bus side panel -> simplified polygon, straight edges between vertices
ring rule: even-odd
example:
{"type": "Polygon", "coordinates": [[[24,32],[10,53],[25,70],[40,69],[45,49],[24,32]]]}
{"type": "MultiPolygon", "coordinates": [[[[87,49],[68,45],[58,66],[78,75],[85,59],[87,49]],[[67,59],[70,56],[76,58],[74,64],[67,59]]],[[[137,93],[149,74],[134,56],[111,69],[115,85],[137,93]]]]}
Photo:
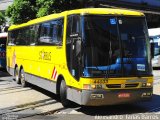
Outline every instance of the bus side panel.
{"type": "Polygon", "coordinates": [[[7,64],[7,71],[12,75],[14,75],[14,70],[16,63],[15,49],[15,47],[13,46],[7,46],[6,54],[7,64]]]}
{"type": "Polygon", "coordinates": [[[8,46],[8,52],[7,56],[8,60],[7,65],[9,69],[8,70],[13,76],[14,72],[14,66],[17,65],[19,70],[23,68],[26,74],[26,79],[28,82],[36,85],[43,88],[55,93],[56,93],[56,83],[58,76],[58,75],[63,74],[63,73],[66,69],[65,64],[65,58],[64,53],[62,47],[57,46],[29,46],[31,47],[25,46],[19,46],[13,47],[8,46]],[[53,76],[53,73],[54,75],[56,70],[56,76],[57,77],[53,76]]]}
{"type": "Polygon", "coordinates": [[[41,78],[41,77],[26,73],[26,77],[27,81],[28,82],[35,85],[40,87],[51,92],[56,93],[56,82],[54,82],[44,78],[41,78]]]}

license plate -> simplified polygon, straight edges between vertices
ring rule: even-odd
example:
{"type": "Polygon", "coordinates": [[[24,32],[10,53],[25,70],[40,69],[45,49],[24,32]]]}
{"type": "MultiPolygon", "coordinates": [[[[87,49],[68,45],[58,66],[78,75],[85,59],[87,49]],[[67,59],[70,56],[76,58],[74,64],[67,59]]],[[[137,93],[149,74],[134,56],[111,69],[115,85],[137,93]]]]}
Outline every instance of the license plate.
{"type": "Polygon", "coordinates": [[[118,98],[129,98],[130,97],[130,93],[119,93],[118,96],[118,98]]]}

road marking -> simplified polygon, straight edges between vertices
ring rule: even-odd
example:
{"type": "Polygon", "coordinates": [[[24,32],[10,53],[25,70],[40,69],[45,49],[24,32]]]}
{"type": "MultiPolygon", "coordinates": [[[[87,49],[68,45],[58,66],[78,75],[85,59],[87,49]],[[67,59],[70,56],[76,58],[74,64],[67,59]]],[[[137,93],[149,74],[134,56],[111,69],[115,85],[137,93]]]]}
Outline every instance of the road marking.
{"type": "Polygon", "coordinates": [[[4,95],[9,94],[21,92],[32,90],[31,88],[24,88],[20,89],[16,89],[11,91],[1,91],[0,95],[4,95]]]}

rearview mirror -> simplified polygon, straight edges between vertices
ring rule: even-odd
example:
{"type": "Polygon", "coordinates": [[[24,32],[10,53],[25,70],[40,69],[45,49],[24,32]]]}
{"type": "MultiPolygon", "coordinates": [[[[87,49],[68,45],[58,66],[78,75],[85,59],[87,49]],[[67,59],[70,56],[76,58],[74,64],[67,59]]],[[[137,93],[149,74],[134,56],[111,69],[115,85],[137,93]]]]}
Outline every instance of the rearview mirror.
{"type": "Polygon", "coordinates": [[[81,50],[81,39],[80,38],[76,40],[76,56],[78,56],[80,54],[81,50]]]}

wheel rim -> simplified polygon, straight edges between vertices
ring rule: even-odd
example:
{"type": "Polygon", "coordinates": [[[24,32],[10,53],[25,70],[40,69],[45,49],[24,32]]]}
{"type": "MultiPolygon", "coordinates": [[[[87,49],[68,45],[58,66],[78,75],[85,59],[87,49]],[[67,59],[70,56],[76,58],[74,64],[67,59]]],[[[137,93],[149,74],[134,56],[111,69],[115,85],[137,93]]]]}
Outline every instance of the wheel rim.
{"type": "Polygon", "coordinates": [[[15,78],[18,83],[19,81],[18,70],[16,68],[15,78]]]}
{"type": "Polygon", "coordinates": [[[25,84],[25,78],[23,73],[21,73],[21,84],[25,84]]]}

